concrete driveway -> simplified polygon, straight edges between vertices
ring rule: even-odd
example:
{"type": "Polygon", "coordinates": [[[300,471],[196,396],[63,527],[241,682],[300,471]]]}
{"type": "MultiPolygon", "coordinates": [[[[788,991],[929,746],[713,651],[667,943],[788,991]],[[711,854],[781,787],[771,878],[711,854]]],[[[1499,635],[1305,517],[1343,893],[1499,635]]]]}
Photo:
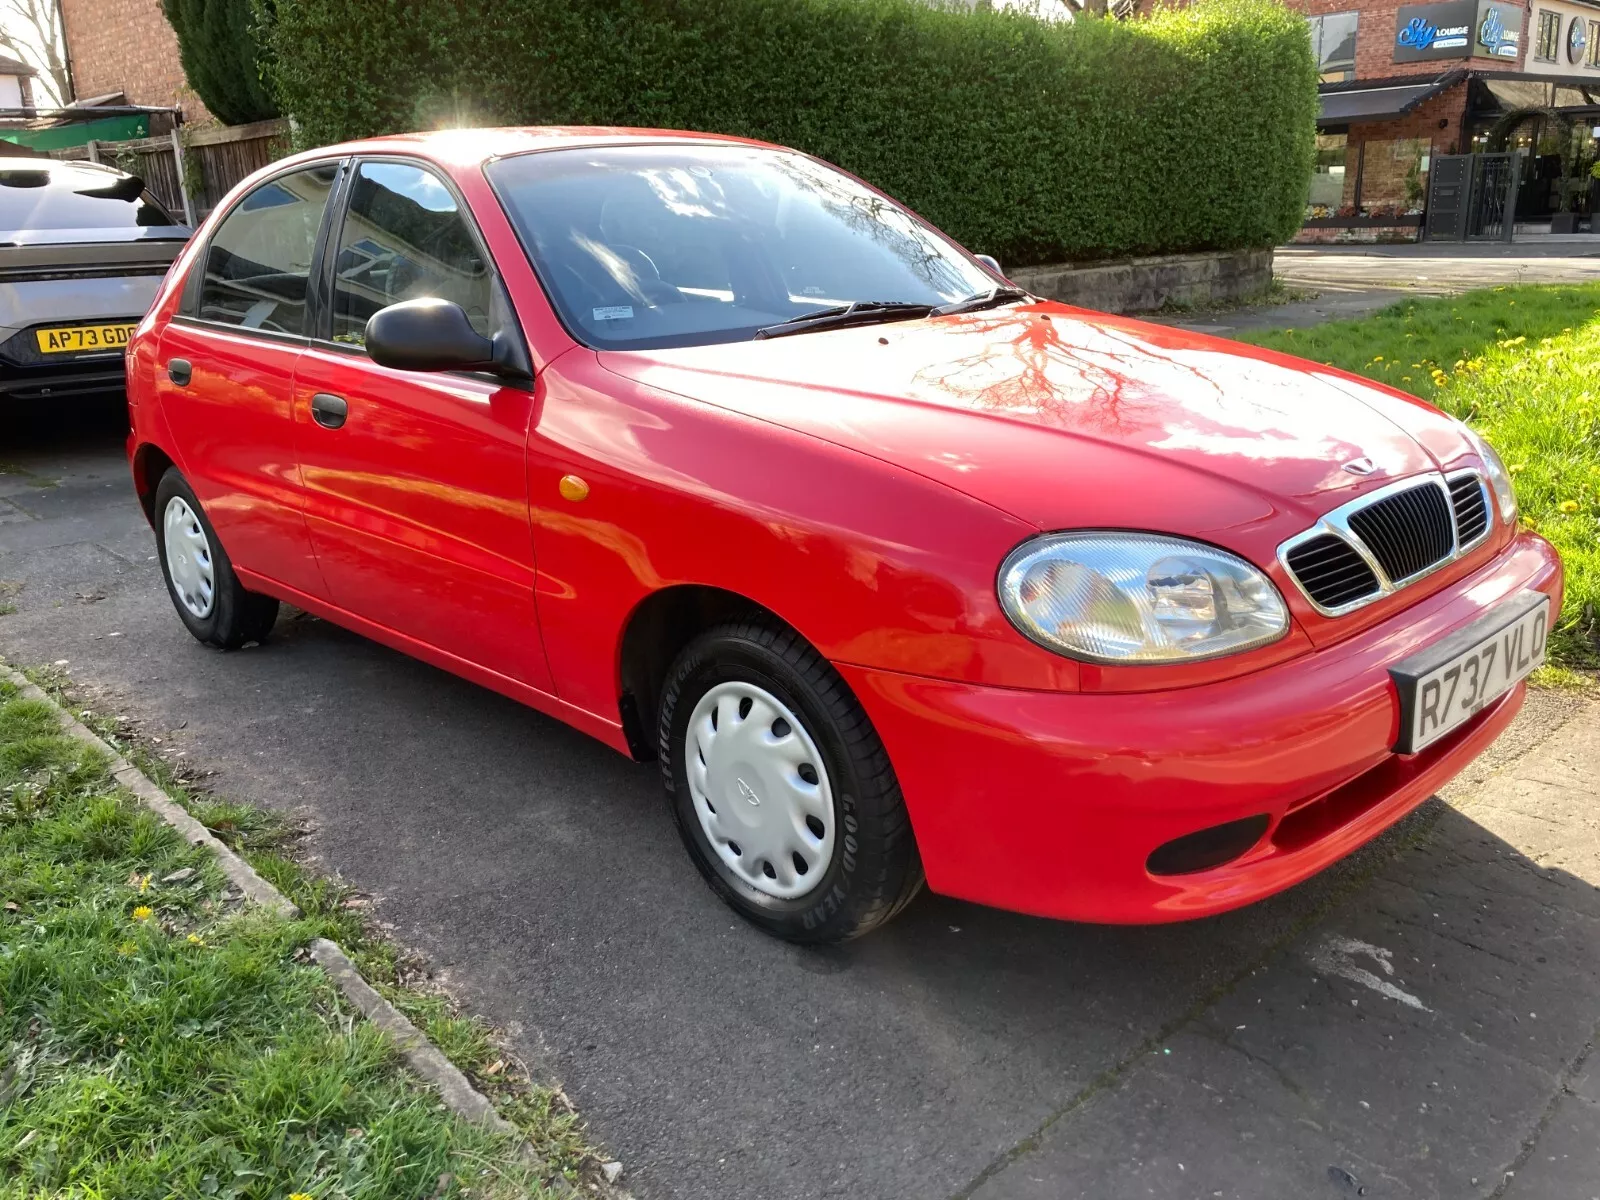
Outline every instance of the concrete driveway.
{"type": "Polygon", "coordinates": [[[678,844],[652,772],[537,714],[318,620],[286,614],[270,644],[225,655],[193,643],[172,613],[120,458],[120,409],[83,405],[27,423],[0,416],[0,539],[0,653],[20,665],[64,661],[101,709],[136,716],[234,798],[305,811],[322,864],[378,898],[377,914],[430,959],[464,1001],[509,1031],[532,1065],[561,1080],[642,1199],[1263,1197],[1589,1197],[1600,1191],[1600,1083],[1588,1057],[1600,1012],[1600,849],[1594,811],[1600,756],[1597,711],[1565,695],[1544,693],[1471,778],[1334,871],[1277,899],[1222,919],[1156,929],[1098,928],[1029,919],[926,896],[881,933],[834,950],[800,950],[757,935],[711,898],[678,844]]]}

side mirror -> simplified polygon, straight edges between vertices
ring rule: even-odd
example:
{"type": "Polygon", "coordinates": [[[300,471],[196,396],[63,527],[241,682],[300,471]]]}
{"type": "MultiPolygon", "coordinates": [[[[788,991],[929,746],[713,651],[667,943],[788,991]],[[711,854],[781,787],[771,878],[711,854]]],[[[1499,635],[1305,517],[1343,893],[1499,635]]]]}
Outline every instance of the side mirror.
{"type": "Polygon", "coordinates": [[[993,256],[986,254],[976,254],[975,258],[997,276],[1004,280],[1005,276],[1002,267],[998,260],[993,256]]]}
{"type": "Polygon", "coordinates": [[[365,326],[365,347],[372,360],[382,366],[411,371],[500,371],[502,363],[494,341],[475,331],[460,304],[436,298],[420,298],[391,304],[372,315],[365,326]]]}

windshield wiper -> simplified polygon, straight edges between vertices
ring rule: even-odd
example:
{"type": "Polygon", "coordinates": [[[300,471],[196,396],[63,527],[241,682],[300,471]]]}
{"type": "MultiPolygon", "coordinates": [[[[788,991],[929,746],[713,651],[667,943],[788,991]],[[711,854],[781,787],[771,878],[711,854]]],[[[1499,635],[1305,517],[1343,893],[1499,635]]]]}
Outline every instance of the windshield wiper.
{"type": "Polygon", "coordinates": [[[761,328],[753,335],[756,340],[833,328],[926,316],[935,311],[934,306],[924,303],[897,301],[858,301],[805,313],[775,325],[761,328]]]}
{"type": "Polygon", "coordinates": [[[987,291],[932,309],[931,315],[939,316],[972,311],[997,306],[1002,304],[1031,298],[1030,294],[1022,289],[1010,286],[997,285],[987,291]]]}

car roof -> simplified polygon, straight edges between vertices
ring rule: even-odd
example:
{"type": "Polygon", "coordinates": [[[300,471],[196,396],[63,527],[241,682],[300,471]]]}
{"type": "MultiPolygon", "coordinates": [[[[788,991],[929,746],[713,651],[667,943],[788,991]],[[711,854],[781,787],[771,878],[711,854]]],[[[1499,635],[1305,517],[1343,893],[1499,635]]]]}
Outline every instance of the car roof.
{"type": "Polygon", "coordinates": [[[119,179],[128,177],[128,173],[109,165],[83,160],[62,160],[46,157],[0,156],[0,172],[43,172],[53,176],[58,173],[76,171],[102,174],[110,178],[119,179]]]}
{"type": "Polygon", "coordinates": [[[605,126],[545,126],[453,129],[382,136],[325,146],[294,157],[298,161],[358,154],[410,154],[464,167],[499,157],[549,149],[626,144],[666,144],[692,142],[776,148],[772,144],[751,139],[701,132],[605,126]]]}

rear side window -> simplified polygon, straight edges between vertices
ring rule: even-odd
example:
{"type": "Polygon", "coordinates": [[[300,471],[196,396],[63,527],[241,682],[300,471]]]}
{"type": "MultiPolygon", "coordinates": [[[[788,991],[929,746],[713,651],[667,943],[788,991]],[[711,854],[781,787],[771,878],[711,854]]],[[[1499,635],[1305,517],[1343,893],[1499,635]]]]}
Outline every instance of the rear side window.
{"type": "Polygon", "coordinates": [[[337,164],[330,163],[280,176],[252,190],[215,230],[205,254],[203,278],[193,316],[244,328],[300,335],[306,333],[306,303],[315,244],[337,171],[337,164]]]}
{"type": "Polygon", "coordinates": [[[417,165],[389,162],[363,162],[353,182],[337,248],[333,306],[333,335],[335,341],[362,344],[367,319],[383,307],[400,301],[425,297],[449,300],[461,305],[477,332],[491,336],[494,289],[491,274],[451,191],[434,173],[417,165]]]}
{"type": "Polygon", "coordinates": [[[49,167],[32,165],[13,158],[0,168],[0,230],[123,230],[156,227],[169,227],[181,224],[168,213],[136,177],[93,165],[55,164],[49,167]]]}

